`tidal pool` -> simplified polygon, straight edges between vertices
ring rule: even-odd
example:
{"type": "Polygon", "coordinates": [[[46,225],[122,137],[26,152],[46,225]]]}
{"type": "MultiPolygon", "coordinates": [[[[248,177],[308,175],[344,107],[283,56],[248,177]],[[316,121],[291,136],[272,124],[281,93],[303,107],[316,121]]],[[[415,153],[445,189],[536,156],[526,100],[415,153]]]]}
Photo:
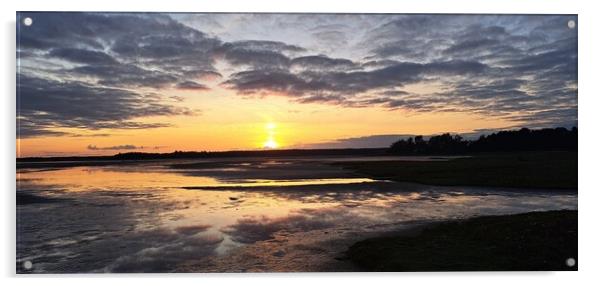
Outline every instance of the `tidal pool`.
{"type": "MultiPolygon", "coordinates": [[[[533,211],[577,208],[577,193],[469,187],[441,187],[373,180],[331,165],[333,161],[351,159],[323,158],[283,159],[232,158],[220,160],[168,160],[139,163],[95,166],[52,167],[52,162],[36,168],[18,168],[17,177],[17,270],[23,273],[136,272],[229,272],[252,271],[352,271],[354,267],[344,260],[341,253],[352,243],[367,237],[434,221],[492,214],[506,214],[533,211]],[[31,269],[23,269],[24,262],[31,262],[31,269]]],[[[359,161],[369,158],[350,158],[359,161]]]]}

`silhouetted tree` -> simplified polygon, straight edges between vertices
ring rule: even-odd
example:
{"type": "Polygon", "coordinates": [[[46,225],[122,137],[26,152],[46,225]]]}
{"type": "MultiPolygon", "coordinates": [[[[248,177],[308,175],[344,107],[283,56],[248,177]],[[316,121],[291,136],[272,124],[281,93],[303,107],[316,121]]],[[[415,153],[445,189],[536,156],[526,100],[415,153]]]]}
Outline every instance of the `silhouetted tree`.
{"type": "Polygon", "coordinates": [[[536,130],[532,130],[525,128],[519,130],[507,131],[501,131],[487,135],[481,135],[477,140],[471,141],[467,141],[458,135],[452,135],[448,133],[431,137],[427,142],[422,135],[400,140],[392,144],[388,151],[389,153],[402,155],[423,154],[458,154],[472,152],[524,151],[563,150],[577,150],[578,142],[577,128],[573,127],[570,131],[565,128],[549,128],[536,130]]]}
{"type": "Polygon", "coordinates": [[[478,140],[470,143],[470,150],[475,152],[494,151],[526,151],[549,150],[577,150],[578,140],[577,128],[573,127],[570,131],[565,128],[550,128],[535,130],[531,130],[524,128],[517,131],[502,131],[485,136],[481,136],[478,140]]]}

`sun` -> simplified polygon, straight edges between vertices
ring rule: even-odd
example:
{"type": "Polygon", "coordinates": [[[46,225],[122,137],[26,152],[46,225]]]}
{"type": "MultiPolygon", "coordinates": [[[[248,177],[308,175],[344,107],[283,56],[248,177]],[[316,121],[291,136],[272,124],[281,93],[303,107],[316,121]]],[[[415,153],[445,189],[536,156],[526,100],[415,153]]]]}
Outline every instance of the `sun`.
{"type": "Polygon", "coordinates": [[[267,149],[276,149],[278,146],[277,142],[276,142],[271,138],[267,140],[264,144],[264,148],[267,149]]]}
{"type": "Polygon", "coordinates": [[[274,140],[276,125],[276,124],[272,122],[268,122],[265,126],[267,133],[267,139],[263,146],[266,149],[274,149],[278,147],[278,143],[274,140]]]}

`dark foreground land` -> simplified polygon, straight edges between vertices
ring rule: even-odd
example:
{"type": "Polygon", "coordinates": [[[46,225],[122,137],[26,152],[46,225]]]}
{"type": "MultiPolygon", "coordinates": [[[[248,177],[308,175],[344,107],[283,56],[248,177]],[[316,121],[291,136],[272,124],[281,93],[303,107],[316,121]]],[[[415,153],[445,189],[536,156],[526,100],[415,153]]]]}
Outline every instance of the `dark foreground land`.
{"type": "Polygon", "coordinates": [[[566,264],[567,258],[574,258],[577,262],[577,211],[563,211],[536,212],[514,215],[481,217],[459,221],[443,223],[428,227],[412,235],[408,234],[369,239],[357,243],[350,247],[348,254],[352,261],[366,271],[538,271],[577,270],[577,264],[571,267],[566,264]]]}
{"type": "Polygon", "coordinates": [[[414,182],[424,184],[454,186],[458,185],[465,186],[479,186],[525,188],[566,189],[577,189],[578,176],[577,165],[577,151],[541,151],[539,152],[517,152],[474,154],[470,157],[456,159],[445,161],[400,161],[384,161],[362,162],[341,162],[336,164],[379,179],[386,179],[404,182],[414,182]]]}

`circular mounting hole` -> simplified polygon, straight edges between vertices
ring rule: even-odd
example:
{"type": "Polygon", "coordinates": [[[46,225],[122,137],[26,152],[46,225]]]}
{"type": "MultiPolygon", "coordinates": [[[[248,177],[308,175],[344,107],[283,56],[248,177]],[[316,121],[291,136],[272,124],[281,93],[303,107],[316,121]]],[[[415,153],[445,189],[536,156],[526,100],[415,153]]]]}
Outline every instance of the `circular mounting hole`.
{"type": "Polygon", "coordinates": [[[577,261],[573,258],[569,258],[566,260],[566,264],[568,267],[572,267],[575,266],[576,262],[577,261]]]}
{"type": "Polygon", "coordinates": [[[23,24],[26,26],[31,26],[33,22],[32,18],[28,17],[27,17],[23,19],[23,24]]]}
{"type": "Polygon", "coordinates": [[[574,20],[569,20],[567,24],[568,28],[572,29],[575,28],[576,24],[574,20]]]}
{"type": "Polygon", "coordinates": [[[33,265],[31,261],[27,260],[28,261],[24,261],[23,264],[24,269],[28,270],[32,269],[33,265]]]}

